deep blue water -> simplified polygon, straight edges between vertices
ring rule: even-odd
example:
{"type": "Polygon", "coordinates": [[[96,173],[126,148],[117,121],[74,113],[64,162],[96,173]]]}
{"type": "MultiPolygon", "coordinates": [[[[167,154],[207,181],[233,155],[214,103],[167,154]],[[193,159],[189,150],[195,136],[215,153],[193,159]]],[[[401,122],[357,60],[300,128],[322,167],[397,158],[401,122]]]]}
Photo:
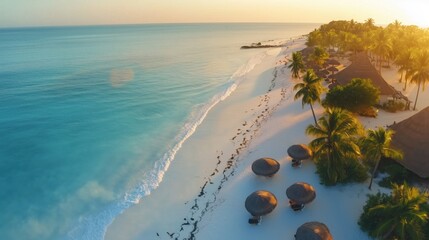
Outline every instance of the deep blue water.
{"type": "Polygon", "coordinates": [[[0,29],[0,204],[2,208],[0,216],[0,239],[62,239],[87,237],[97,239],[115,216],[155,188],[159,181],[158,173],[166,161],[172,160],[180,142],[190,135],[204,112],[220,95],[227,95],[226,91],[235,81],[233,74],[252,56],[263,50],[239,50],[240,45],[272,39],[287,38],[306,34],[319,24],[155,24],[151,25],[139,25],[0,29]],[[79,227],[84,222],[86,229],[79,227]]]}

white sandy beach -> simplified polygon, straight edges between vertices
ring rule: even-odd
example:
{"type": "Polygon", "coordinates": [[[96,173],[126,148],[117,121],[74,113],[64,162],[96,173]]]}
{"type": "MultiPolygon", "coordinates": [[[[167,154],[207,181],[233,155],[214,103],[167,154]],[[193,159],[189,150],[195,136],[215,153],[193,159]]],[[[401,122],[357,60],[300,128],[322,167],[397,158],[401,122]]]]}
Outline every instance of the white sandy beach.
{"type": "MultiPolygon", "coordinates": [[[[303,163],[302,168],[293,169],[286,151],[291,144],[307,143],[311,140],[305,134],[305,128],[314,122],[308,105],[302,109],[300,100],[294,101],[292,88],[296,81],[291,79],[289,70],[281,62],[285,57],[304,47],[305,39],[299,39],[283,49],[272,49],[252,60],[251,64],[260,62],[249,72],[233,94],[213,108],[194,134],[183,145],[158,188],[140,202],[117,217],[107,230],[105,239],[200,239],[204,240],[231,239],[292,239],[298,227],[307,221],[320,221],[327,225],[335,239],[370,239],[359,228],[357,222],[368,194],[379,191],[388,192],[375,185],[371,191],[367,189],[367,183],[342,185],[331,187],[320,186],[313,162],[308,161],[303,163]],[[273,192],[278,200],[278,206],[272,213],[264,217],[260,226],[249,225],[247,221],[250,216],[243,205],[247,196],[257,190],[267,190],[273,192]],[[303,181],[313,185],[317,193],[317,198],[300,212],[291,211],[285,192],[287,187],[298,181],[303,181]],[[251,170],[252,161],[262,157],[276,158],[281,164],[280,171],[272,178],[256,177],[251,170]]],[[[408,111],[394,114],[381,111],[376,119],[360,118],[365,127],[384,126],[405,119],[418,111],[408,111]]],[[[395,70],[384,71],[382,76],[399,91],[395,70]]],[[[429,92],[421,92],[417,109],[422,109],[429,104],[429,92]]],[[[414,101],[416,87],[410,84],[408,91],[404,94],[414,101]]],[[[316,113],[319,117],[324,110],[316,104],[316,113]]]]}

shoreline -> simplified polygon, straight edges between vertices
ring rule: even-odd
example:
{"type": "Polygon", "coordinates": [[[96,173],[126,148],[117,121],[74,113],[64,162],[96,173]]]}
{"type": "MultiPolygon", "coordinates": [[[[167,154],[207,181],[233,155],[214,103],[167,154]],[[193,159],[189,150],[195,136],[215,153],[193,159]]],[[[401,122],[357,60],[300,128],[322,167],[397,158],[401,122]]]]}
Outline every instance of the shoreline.
{"type": "MultiPolygon", "coordinates": [[[[221,232],[224,239],[258,239],[266,237],[267,231],[271,237],[280,236],[293,236],[298,226],[307,221],[321,221],[327,224],[336,239],[370,239],[356,224],[368,194],[382,192],[386,193],[391,190],[374,185],[373,190],[368,190],[367,183],[340,185],[332,187],[321,186],[313,163],[308,161],[299,169],[293,169],[286,150],[289,145],[300,143],[307,143],[311,140],[305,135],[304,128],[313,122],[311,112],[306,107],[302,108],[300,101],[294,101],[292,87],[298,80],[291,79],[289,70],[284,65],[284,58],[293,52],[304,48],[304,41],[301,37],[300,41],[288,41],[290,47],[279,49],[270,49],[266,51],[261,63],[249,72],[246,78],[228,98],[214,106],[196,132],[184,144],[170,170],[166,172],[165,179],[156,191],[141,200],[141,204],[134,205],[116,218],[106,231],[105,239],[147,239],[218,239],[221,232]],[[274,212],[265,217],[261,226],[252,226],[247,223],[249,216],[244,207],[244,199],[252,192],[258,190],[270,190],[278,197],[279,204],[274,212]],[[300,213],[293,212],[289,209],[285,192],[287,187],[298,180],[310,183],[316,188],[317,198],[300,213]],[[250,169],[251,162],[261,157],[273,157],[281,163],[280,171],[271,179],[260,178],[255,176],[250,169]]],[[[397,113],[388,113],[380,110],[378,118],[358,118],[367,129],[391,124],[392,120],[400,121],[418,112],[408,111],[397,113]]],[[[392,68],[381,73],[386,80],[396,88],[396,69],[392,68]]],[[[429,95],[423,93],[418,106],[421,110],[429,95]]],[[[320,105],[315,105],[315,111],[318,118],[324,111],[320,105]]],[[[405,95],[412,97],[416,89],[411,85],[405,95]]]]}
{"type": "MultiPolygon", "coordinates": [[[[239,161],[239,156],[253,139],[263,120],[267,115],[270,107],[275,107],[267,102],[271,100],[264,94],[273,90],[276,80],[275,68],[271,68],[278,59],[277,56],[282,49],[272,49],[265,52],[261,62],[256,65],[254,69],[250,71],[232,94],[222,102],[214,106],[196,132],[184,143],[175,160],[171,163],[171,167],[165,174],[163,183],[151,194],[141,199],[141,203],[131,207],[122,214],[118,216],[108,228],[104,239],[116,239],[120,236],[129,239],[140,237],[149,237],[172,238],[180,234],[183,238],[185,230],[192,232],[190,227],[198,224],[192,216],[184,218],[178,216],[185,216],[188,211],[201,210],[200,205],[204,205],[208,195],[213,192],[220,191],[221,187],[214,189],[213,185],[226,183],[230,176],[234,175],[235,164],[239,161]],[[189,182],[189,188],[181,192],[179,199],[167,201],[163,204],[171,206],[167,216],[161,217],[157,220],[151,219],[152,223],[142,229],[126,225],[138,219],[136,212],[140,212],[140,221],[145,213],[150,215],[151,209],[156,209],[157,202],[150,199],[161,199],[168,198],[167,188],[173,189],[177,184],[172,182],[189,182]],[[193,152],[195,144],[199,144],[203,138],[205,143],[214,142],[209,146],[201,147],[197,153],[193,152]],[[195,163],[196,159],[184,160],[190,156],[201,156],[206,162],[195,163]],[[155,226],[157,221],[162,222],[164,231],[155,226]],[[168,216],[179,218],[175,220],[165,221],[168,216]],[[189,170],[190,164],[196,169],[195,173],[189,170]],[[205,152],[211,152],[213,156],[205,156],[205,152]],[[238,112],[244,108],[249,108],[243,113],[238,112]],[[221,119],[228,115],[228,121],[221,119]],[[265,82],[266,78],[270,78],[270,82],[265,82]],[[215,131],[208,129],[214,127],[215,131]],[[251,122],[253,117],[256,122],[251,122]],[[190,180],[191,176],[196,179],[190,180]],[[165,196],[160,198],[159,194],[165,196]],[[247,102],[242,104],[243,100],[247,102]]],[[[293,38],[292,42],[288,40],[289,46],[294,49],[298,44],[293,42],[297,39],[293,38]]],[[[278,91],[278,95],[284,94],[278,91]]],[[[304,38],[300,37],[302,43],[304,38]]]]}

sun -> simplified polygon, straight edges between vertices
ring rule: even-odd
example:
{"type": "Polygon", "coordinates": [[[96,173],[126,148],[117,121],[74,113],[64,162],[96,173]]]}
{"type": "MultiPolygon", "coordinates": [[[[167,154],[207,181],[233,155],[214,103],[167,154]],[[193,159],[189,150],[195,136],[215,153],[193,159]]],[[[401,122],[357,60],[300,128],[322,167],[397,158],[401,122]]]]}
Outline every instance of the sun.
{"type": "Polygon", "coordinates": [[[428,14],[429,6],[429,1],[423,1],[416,0],[412,1],[405,1],[401,3],[401,10],[404,11],[406,24],[412,24],[417,25],[417,26],[426,28],[429,27],[429,12],[428,14]]]}

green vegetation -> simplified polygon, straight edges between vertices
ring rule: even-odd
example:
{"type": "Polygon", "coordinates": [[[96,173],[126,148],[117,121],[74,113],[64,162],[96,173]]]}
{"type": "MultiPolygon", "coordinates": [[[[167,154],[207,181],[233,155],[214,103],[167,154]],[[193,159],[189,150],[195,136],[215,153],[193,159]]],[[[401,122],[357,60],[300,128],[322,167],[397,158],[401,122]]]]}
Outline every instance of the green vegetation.
{"type": "MultiPolygon", "coordinates": [[[[353,79],[350,84],[333,88],[323,101],[323,106],[326,107],[324,115],[316,121],[312,103],[320,100],[319,82],[310,69],[303,78],[303,82],[296,85],[293,90],[298,90],[294,99],[302,98],[302,105],[309,103],[316,123],[307,127],[306,134],[315,138],[309,144],[313,151],[313,158],[322,184],[331,185],[341,183],[366,181],[368,174],[368,165],[372,172],[369,190],[382,159],[391,159],[400,160],[403,156],[401,152],[391,147],[393,131],[382,128],[370,129],[364,135],[362,126],[350,112],[373,115],[372,107],[379,101],[379,90],[373,86],[369,79],[353,79]]],[[[380,72],[385,68],[389,68],[391,63],[396,65],[401,76],[398,82],[404,82],[404,91],[409,83],[418,85],[414,105],[415,110],[420,91],[429,81],[429,31],[413,26],[403,26],[398,20],[384,28],[375,26],[373,19],[368,19],[364,24],[353,21],[333,21],[320,27],[309,34],[307,45],[315,48],[308,60],[310,66],[321,67],[328,57],[325,51],[342,56],[364,51],[369,55],[370,59],[380,72]]],[[[369,196],[359,221],[361,228],[371,236],[378,239],[400,240],[428,239],[429,233],[429,195],[405,184],[410,175],[409,171],[395,163],[384,168],[390,176],[382,181],[381,185],[392,187],[392,195],[378,193],[369,196]]],[[[294,78],[298,78],[305,67],[301,53],[294,53],[290,66],[294,78]]],[[[393,112],[404,109],[404,103],[393,100],[382,105],[385,110],[393,112]]]]}
{"type": "Polygon", "coordinates": [[[314,73],[312,70],[307,70],[306,74],[303,76],[302,81],[304,82],[299,83],[294,86],[294,91],[298,90],[295,95],[295,100],[299,98],[302,98],[302,106],[304,107],[305,103],[310,105],[314,120],[317,125],[317,122],[314,111],[313,106],[314,102],[320,102],[320,96],[324,90],[323,86],[321,84],[322,79],[318,78],[314,73]]]}
{"type": "Polygon", "coordinates": [[[409,82],[416,84],[418,88],[414,103],[414,109],[415,111],[421,87],[424,89],[429,80],[429,31],[420,28],[416,26],[404,26],[400,22],[396,21],[383,28],[374,25],[373,19],[368,19],[365,23],[360,23],[353,21],[333,21],[320,27],[309,34],[307,46],[319,46],[326,49],[336,49],[338,54],[343,54],[347,52],[355,52],[365,51],[375,61],[375,65],[381,73],[382,67],[390,67],[391,61],[398,67],[398,71],[401,75],[399,82],[404,81],[404,91],[409,82]]]}
{"type": "Polygon", "coordinates": [[[338,108],[328,108],[323,116],[318,120],[318,124],[308,126],[306,130],[307,134],[316,137],[310,143],[310,147],[313,149],[315,162],[322,184],[329,185],[334,185],[338,183],[344,183],[354,181],[362,182],[367,179],[366,169],[359,161],[360,152],[357,143],[358,135],[362,128],[358,120],[345,110],[338,108]]]}
{"type": "Polygon", "coordinates": [[[293,79],[294,78],[300,78],[300,73],[304,71],[305,70],[305,66],[303,60],[301,52],[294,52],[292,55],[292,57],[290,65],[287,67],[291,69],[293,79]]]}
{"type": "Polygon", "coordinates": [[[399,160],[403,158],[403,154],[397,150],[394,149],[390,146],[394,132],[391,130],[387,130],[381,127],[374,130],[371,129],[367,131],[367,136],[362,138],[360,141],[361,149],[364,154],[365,160],[374,166],[372,173],[371,180],[369,185],[369,189],[371,189],[372,184],[374,176],[378,168],[381,158],[385,157],[399,160]]]}
{"type": "Polygon", "coordinates": [[[380,167],[380,172],[384,171],[385,172],[389,175],[381,180],[378,184],[383,187],[388,188],[392,188],[392,184],[404,184],[404,183],[409,181],[411,177],[410,171],[406,169],[402,166],[395,162],[392,162],[392,163],[386,166],[382,167],[380,167]]]}
{"type": "Polygon", "coordinates": [[[375,105],[379,100],[380,91],[375,87],[373,85],[370,80],[366,79],[355,78],[348,84],[344,86],[338,85],[329,91],[323,103],[330,107],[337,107],[342,108],[355,113],[363,111],[375,105]]]}
{"type": "Polygon", "coordinates": [[[310,55],[310,60],[315,64],[320,67],[322,67],[325,62],[329,57],[329,54],[324,50],[326,49],[317,46],[314,48],[314,52],[310,55]]]}
{"type": "Polygon", "coordinates": [[[415,111],[421,86],[425,86],[428,81],[429,83],[429,51],[425,50],[420,52],[416,55],[414,64],[412,70],[414,74],[412,74],[411,78],[411,82],[413,82],[417,84],[418,88],[415,101],[413,111],[414,109],[415,111]]]}
{"type": "Polygon", "coordinates": [[[405,109],[405,105],[402,101],[394,100],[388,100],[387,102],[383,103],[382,108],[386,111],[390,112],[394,112],[401,111],[405,109]]]}
{"type": "Polygon", "coordinates": [[[394,184],[392,194],[388,195],[379,193],[375,195],[370,195],[363,209],[363,212],[359,220],[359,224],[362,230],[368,232],[371,237],[382,239],[420,240],[425,239],[425,232],[427,232],[428,221],[429,217],[428,194],[420,192],[418,189],[405,185],[398,185],[394,184]]]}

